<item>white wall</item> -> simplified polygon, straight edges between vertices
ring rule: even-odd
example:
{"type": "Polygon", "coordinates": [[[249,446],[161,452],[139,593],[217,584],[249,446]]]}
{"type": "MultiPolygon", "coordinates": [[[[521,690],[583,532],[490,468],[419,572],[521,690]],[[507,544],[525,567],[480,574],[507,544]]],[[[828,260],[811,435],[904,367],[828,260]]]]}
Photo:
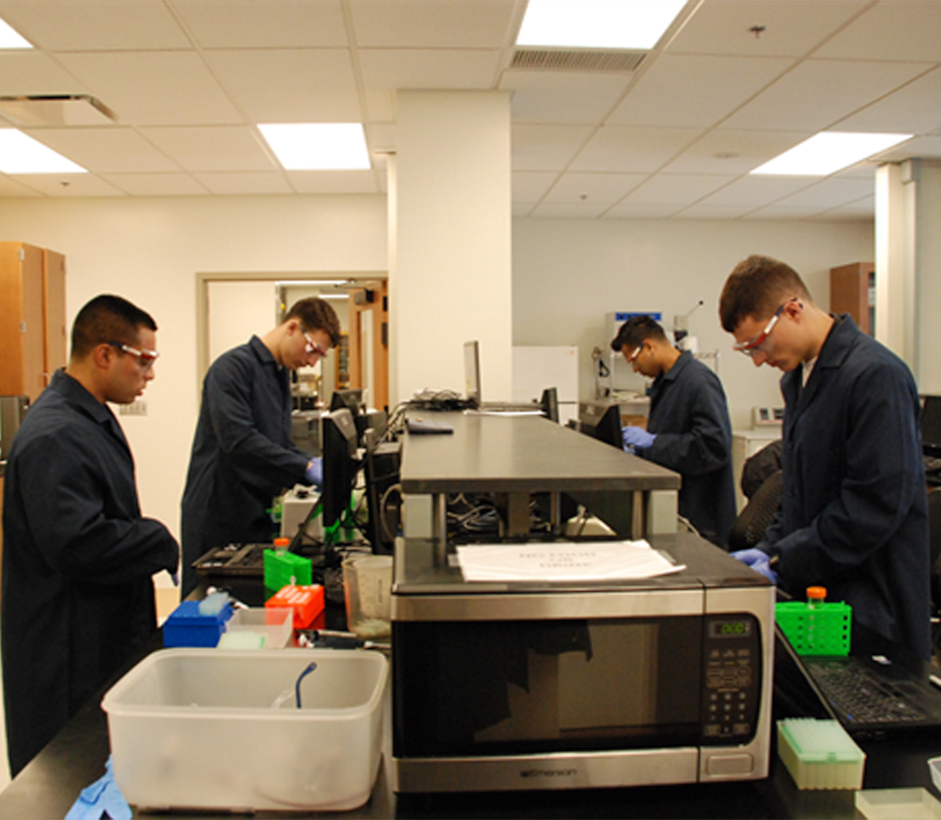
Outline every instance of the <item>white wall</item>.
{"type": "MultiPolygon", "coordinates": [[[[178,532],[179,506],[197,410],[195,283],[196,273],[280,271],[296,272],[385,270],[387,266],[387,224],[385,196],[331,196],[53,200],[45,199],[0,199],[0,240],[20,240],[66,254],[68,321],[88,299],[101,292],[120,293],[152,313],[159,324],[157,376],[146,392],[148,417],[121,417],[135,456],[143,511],[178,532]]],[[[780,404],[776,371],[756,370],[744,356],[732,356],[729,336],[720,330],[716,316],[717,296],[732,265],[751,252],[774,254],[797,267],[822,305],[828,303],[828,271],[831,266],[872,258],[873,232],[869,223],[599,221],[579,220],[515,220],[513,224],[513,343],[517,345],[579,345],[582,396],[589,396],[593,383],[589,357],[592,346],[610,344],[602,323],[605,311],[637,308],[662,310],[666,317],[685,312],[700,298],[707,303],[690,318],[690,332],[699,337],[701,348],[718,347],[723,351],[721,373],[728,392],[735,426],[751,426],[747,415],[755,404],[780,404]]]]}
{"type": "Polygon", "coordinates": [[[579,346],[581,400],[593,398],[592,347],[599,346],[607,357],[611,339],[604,324],[605,312],[638,310],[660,311],[669,330],[675,314],[687,313],[700,299],[706,303],[689,317],[689,334],[698,337],[700,350],[720,350],[720,375],[727,393],[734,428],[750,428],[752,406],[782,406],[778,385],[780,371],[754,367],[748,358],[731,350],[732,338],[722,330],[718,318],[718,299],[725,280],[737,262],[755,252],[785,260],[801,274],[816,301],[824,307],[829,305],[829,269],[837,265],[873,259],[873,225],[868,222],[839,223],[702,221],[529,219],[514,221],[513,345],[575,345],[579,346]]]}
{"type": "MultiPolygon", "coordinates": [[[[157,342],[162,356],[155,366],[156,377],[145,393],[147,417],[122,416],[121,421],[135,456],[143,514],[162,520],[175,533],[179,533],[179,508],[197,413],[198,391],[196,348],[196,273],[295,272],[385,270],[387,264],[385,196],[321,196],[53,200],[0,199],[0,240],[19,240],[64,253],[67,263],[67,315],[70,323],[80,307],[97,294],[110,291],[126,297],[152,314],[158,325],[157,342]]],[[[258,331],[265,333],[274,325],[270,317],[258,331]]]]}

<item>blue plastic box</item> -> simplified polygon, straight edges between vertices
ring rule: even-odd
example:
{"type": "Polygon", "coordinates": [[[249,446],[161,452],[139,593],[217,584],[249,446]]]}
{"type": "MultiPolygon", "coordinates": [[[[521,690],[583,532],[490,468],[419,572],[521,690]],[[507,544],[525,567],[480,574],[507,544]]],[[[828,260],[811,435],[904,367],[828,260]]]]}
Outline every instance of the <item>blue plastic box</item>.
{"type": "Polygon", "coordinates": [[[215,647],[226,630],[226,623],[232,615],[231,603],[225,603],[220,611],[214,615],[200,614],[198,601],[183,601],[167,619],[163,626],[164,647],[215,647]]]}

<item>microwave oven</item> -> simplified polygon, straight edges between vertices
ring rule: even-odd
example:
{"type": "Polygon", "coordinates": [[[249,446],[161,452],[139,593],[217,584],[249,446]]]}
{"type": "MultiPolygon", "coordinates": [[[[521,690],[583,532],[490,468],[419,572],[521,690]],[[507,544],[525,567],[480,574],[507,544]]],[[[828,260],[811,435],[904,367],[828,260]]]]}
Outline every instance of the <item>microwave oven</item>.
{"type": "Polygon", "coordinates": [[[397,541],[392,600],[392,782],[396,793],[420,793],[609,787],[757,779],[767,777],[770,749],[775,587],[766,579],[693,533],[649,536],[650,543],[686,569],[659,578],[611,583],[465,583],[453,557],[447,566],[437,565],[432,543],[414,539],[397,541]]]}

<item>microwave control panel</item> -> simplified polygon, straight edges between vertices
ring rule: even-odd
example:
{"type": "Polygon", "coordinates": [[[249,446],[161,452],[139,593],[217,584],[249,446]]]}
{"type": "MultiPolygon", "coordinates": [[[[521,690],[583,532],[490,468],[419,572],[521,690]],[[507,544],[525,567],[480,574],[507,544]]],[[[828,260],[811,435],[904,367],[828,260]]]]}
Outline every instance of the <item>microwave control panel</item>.
{"type": "Polygon", "coordinates": [[[711,615],[706,617],[703,647],[703,691],[701,707],[702,745],[737,745],[749,742],[755,735],[760,700],[762,660],[760,625],[752,614],[733,614],[711,615]]]}

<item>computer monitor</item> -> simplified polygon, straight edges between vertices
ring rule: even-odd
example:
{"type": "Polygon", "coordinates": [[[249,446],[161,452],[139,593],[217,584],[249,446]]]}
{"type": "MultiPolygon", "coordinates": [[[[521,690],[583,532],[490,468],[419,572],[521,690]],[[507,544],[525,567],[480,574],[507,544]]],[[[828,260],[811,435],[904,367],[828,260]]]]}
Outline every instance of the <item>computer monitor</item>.
{"type": "Polygon", "coordinates": [[[374,554],[392,554],[401,514],[402,499],[400,485],[401,441],[382,441],[371,428],[365,435],[365,463],[364,467],[368,516],[367,536],[374,554]]]}
{"type": "Polygon", "coordinates": [[[933,455],[941,455],[941,396],[928,395],[923,397],[920,421],[922,444],[924,452],[933,455]]]}
{"type": "Polygon", "coordinates": [[[557,388],[551,387],[543,390],[540,401],[539,406],[544,416],[548,419],[559,424],[559,408],[557,388]]]}
{"type": "Polygon", "coordinates": [[[465,396],[469,404],[474,407],[480,407],[481,398],[479,342],[475,340],[464,343],[465,396]]]}
{"type": "Polygon", "coordinates": [[[335,535],[338,525],[348,510],[353,488],[360,466],[360,461],[356,456],[358,445],[358,435],[350,409],[340,408],[322,416],[322,442],[323,472],[322,495],[324,537],[328,542],[336,540],[335,535]]]}
{"type": "Polygon", "coordinates": [[[333,391],[330,410],[335,410],[343,408],[348,408],[354,417],[365,411],[363,400],[363,390],[358,388],[346,388],[333,391]]]}
{"type": "Polygon", "coordinates": [[[619,449],[623,451],[623,437],[619,405],[601,402],[586,402],[579,405],[579,428],[582,432],[619,449]]]}

